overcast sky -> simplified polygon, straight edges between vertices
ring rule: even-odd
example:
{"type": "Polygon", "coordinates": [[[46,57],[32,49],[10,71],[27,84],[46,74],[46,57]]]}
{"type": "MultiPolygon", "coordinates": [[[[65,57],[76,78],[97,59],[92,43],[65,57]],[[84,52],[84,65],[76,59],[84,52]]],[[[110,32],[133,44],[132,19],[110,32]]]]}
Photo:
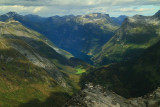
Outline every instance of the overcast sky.
{"type": "Polygon", "coordinates": [[[159,10],[160,10],[160,0],[0,0],[0,14],[3,14],[8,12],[11,11],[17,12],[17,13],[25,15],[26,14],[36,14],[42,16],[46,16],[61,15],[59,16],[65,15],[69,15],[71,14],[76,15],[92,13],[98,12],[103,13],[110,14],[110,16],[114,16],[125,15],[131,16],[137,14],[145,15],[148,16],[152,15],[159,10]]]}

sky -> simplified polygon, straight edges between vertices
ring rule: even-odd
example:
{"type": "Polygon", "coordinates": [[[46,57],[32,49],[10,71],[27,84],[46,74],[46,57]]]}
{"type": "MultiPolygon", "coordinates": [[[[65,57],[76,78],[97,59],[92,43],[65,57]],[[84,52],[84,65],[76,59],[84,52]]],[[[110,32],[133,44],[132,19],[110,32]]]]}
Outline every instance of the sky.
{"type": "Polygon", "coordinates": [[[98,13],[96,12],[108,14],[111,16],[115,16],[116,17],[120,15],[124,15],[131,16],[138,14],[148,16],[155,14],[159,9],[160,11],[160,0],[0,0],[0,14],[4,14],[11,11],[14,12],[16,12],[23,15],[29,14],[33,14],[38,15],[45,17],[57,15],[61,16],[66,15],[79,15],[93,13],[98,13]]]}

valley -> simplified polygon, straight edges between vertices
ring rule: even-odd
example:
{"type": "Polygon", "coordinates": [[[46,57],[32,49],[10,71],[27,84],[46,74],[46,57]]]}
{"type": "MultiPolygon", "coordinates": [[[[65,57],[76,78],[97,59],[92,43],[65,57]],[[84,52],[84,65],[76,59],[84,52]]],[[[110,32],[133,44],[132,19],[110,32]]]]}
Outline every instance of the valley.
{"type": "Polygon", "coordinates": [[[0,16],[0,107],[59,107],[63,106],[68,107],[94,107],[98,106],[103,107],[118,107],[122,106],[127,107],[158,107],[160,104],[159,92],[160,82],[160,72],[159,68],[160,60],[160,11],[151,16],[136,15],[132,16],[128,16],[122,15],[118,17],[110,17],[109,14],[98,13],[94,13],[82,15],[73,15],[57,16],[43,17],[36,15],[28,14],[30,15],[21,15],[15,12],[11,12],[1,15],[0,16]]]}
{"type": "Polygon", "coordinates": [[[73,16],[71,15],[65,16],[59,17],[61,16],[54,16],[46,18],[41,17],[39,16],[29,15],[23,16],[13,12],[8,13],[0,16],[0,20],[5,21],[11,18],[20,22],[24,25],[39,32],[43,34],[57,46],[60,48],[65,50],[73,54],[77,57],[92,64],[92,63],[89,57],[91,57],[97,53],[101,48],[111,37],[115,31],[119,28],[119,24],[115,23],[112,19],[108,14],[95,13],[86,15],[73,16]],[[35,22],[35,18],[39,20],[35,22]]]}

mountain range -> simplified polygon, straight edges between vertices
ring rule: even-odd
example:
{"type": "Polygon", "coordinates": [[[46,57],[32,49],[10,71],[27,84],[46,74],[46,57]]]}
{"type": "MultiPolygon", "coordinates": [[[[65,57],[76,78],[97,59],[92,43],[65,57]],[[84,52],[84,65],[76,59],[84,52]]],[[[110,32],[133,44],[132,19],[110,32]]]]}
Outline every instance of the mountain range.
{"type": "MultiPolygon", "coordinates": [[[[112,18],[107,14],[96,13],[84,15],[72,16],[74,15],[65,16],[59,17],[61,16],[54,16],[46,18],[34,15],[27,15],[23,16],[18,14],[14,12],[10,12],[8,13],[0,16],[0,20],[3,21],[7,20],[11,18],[20,22],[25,26],[26,26],[43,34],[57,46],[60,48],[65,50],[71,53],[75,56],[90,63],[91,63],[90,57],[91,57],[97,53],[98,53],[101,48],[112,36],[114,32],[118,29],[120,25],[112,20],[112,18]]],[[[123,18],[119,17],[121,18],[117,18],[121,24],[122,20],[123,22],[123,18]]]]}
{"type": "Polygon", "coordinates": [[[125,19],[122,25],[115,33],[109,41],[104,45],[99,53],[93,57],[93,60],[97,63],[103,64],[103,65],[111,63],[125,61],[135,58],[141,54],[144,50],[158,42],[160,39],[160,25],[159,12],[156,13],[156,14],[152,16],[148,16],[136,15],[132,17],[129,17],[125,19]]]}
{"type": "MultiPolygon", "coordinates": [[[[0,84],[0,106],[5,107],[9,106],[30,107],[48,107],[53,106],[58,107],[64,105],[76,93],[85,87],[86,84],[91,83],[95,85],[100,85],[111,91],[111,90],[120,95],[126,98],[137,97],[150,93],[160,86],[160,81],[159,66],[160,62],[159,58],[160,52],[159,50],[160,46],[160,10],[154,16],[148,16],[136,15],[132,17],[128,17],[124,15],[117,17],[111,17],[107,14],[97,13],[73,16],[75,15],[61,16],[43,17],[31,14],[27,15],[20,15],[14,12],[10,12],[0,16],[0,84]]],[[[93,95],[99,94],[94,90],[90,95],[95,94],[93,95]]],[[[83,96],[78,96],[78,98],[83,98],[83,96]]],[[[74,103],[78,104],[77,99],[74,103]]],[[[93,88],[91,85],[91,91],[93,88]]]]}

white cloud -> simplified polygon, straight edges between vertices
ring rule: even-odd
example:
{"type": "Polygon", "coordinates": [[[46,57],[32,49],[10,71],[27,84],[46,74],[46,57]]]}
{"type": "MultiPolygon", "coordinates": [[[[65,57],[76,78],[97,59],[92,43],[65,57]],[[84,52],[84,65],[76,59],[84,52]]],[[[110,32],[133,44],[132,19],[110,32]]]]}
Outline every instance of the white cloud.
{"type": "Polygon", "coordinates": [[[141,9],[136,9],[136,11],[141,12],[146,11],[150,11],[156,9],[154,8],[139,8],[141,9]]]}
{"type": "Polygon", "coordinates": [[[46,7],[40,6],[28,6],[14,5],[13,6],[11,5],[7,6],[0,6],[0,10],[4,13],[11,11],[18,12],[19,13],[23,13],[21,12],[26,13],[37,13],[44,9],[46,7]]]}
{"type": "Polygon", "coordinates": [[[28,13],[32,13],[44,16],[57,15],[76,14],[82,14],[96,12],[108,13],[113,15],[126,14],[132,15],[138,13],[143,14],[143,12],[147,12],[147,11],[155,13],[153,12],[155,12],[159,9],[158,6],[160,7],[160,0],[0,0],[0,14],[10,11],[14,11],[19,13],[23,13],[27,14],[28,13]]]}
{"type": "Polygon", "coordinates": [[[46,8],[44,7],[36,7],[33,11],[33,13],[37,13],[43,10],[44,9],[46,8]]]}
{"type": "Polygon", "coordinates": [[[156,9],[154,8],[141,8],[137,9],[131,8],[119,8],[121,9],[117,9],[117,11],[126,12],[137,12],[150,11],[156,9]]]}
{"type": "Polygon", "coordinates": [[[19,5],[34,6],[62,6],[66,5],[67,7],[67,5],[74,6],[74,5],[78,6],[82,6],[93,5],[91,6],[104,5],[108,6],[112,5],[119,6],[128,4],[129,5],[138,5],[136,4],[143,5],[150,5],[148,4],[152,5],[153,4],[160,5],[160,0],[62,0],[64,1],[58,0],[0,0],[0,5],[19,5]]]}
{"type": "Polygon", "coordinates": [[[18,12],[23,11],[27,11],[32,9],[34,7],[28,7],[16,5],[12,5],[14,6],[0,6],[0,10],[6,11],[10,11],[8,10],[13,11],[17,11],[18,12]]]}

